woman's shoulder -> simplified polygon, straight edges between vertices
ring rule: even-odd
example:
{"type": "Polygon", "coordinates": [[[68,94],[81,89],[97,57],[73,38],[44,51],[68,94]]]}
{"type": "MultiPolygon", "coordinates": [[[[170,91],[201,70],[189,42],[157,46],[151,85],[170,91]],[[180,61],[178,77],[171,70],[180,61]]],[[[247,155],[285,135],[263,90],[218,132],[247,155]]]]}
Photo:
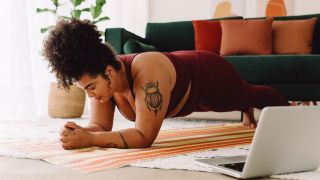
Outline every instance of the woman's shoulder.
{"type": "Polygon", "coordinates": [[[161,52],[145,52],[143,53],[137,54],[134,58],[132,62],[132,66],[137,67],[143,66],[147,66],[151,65],[153,66],[160,65],[166,62],[167,61],[163,61],[169,58],[161,52]]]}
{"type": "Polygon", "coordinates": [[[164,57],[163,53],[157,52],[142,52],[144,53],[127,54],[125,54],[117,55],[116,58],[122,61],[127,62],[138,64],[136,62],[143,63],[153,62],[158,60],[164,58],[163,55],[164,57]],[[147,62],[144,62],[145,61],[147,62]]]}
{"type": "Polygon", "coordinates": [[[158,52],[147,52],[136,55],[133,59],[131,67],[132,75],[143,74],[159,74],[157,75],[165,74],[169,74],[170,71],[173,71],[173,67],[170,60],[169,59],[165,54],[158,52]]]}

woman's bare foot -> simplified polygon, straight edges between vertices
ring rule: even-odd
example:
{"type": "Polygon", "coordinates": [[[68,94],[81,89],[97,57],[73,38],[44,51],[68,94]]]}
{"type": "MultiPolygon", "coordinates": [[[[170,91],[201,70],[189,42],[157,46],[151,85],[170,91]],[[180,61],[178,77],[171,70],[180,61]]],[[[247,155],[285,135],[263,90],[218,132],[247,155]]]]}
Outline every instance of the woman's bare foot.
{"type": "Polygon", "coordinates": [[[251,107],[247,112],[243,112],[243,121],[242,123],[244,127],[248,127],[255,128],[257,126],[254,116],[254,108],[251,107]]]}
{"type": "Polygon", "coordinates": [[[292,106],[296,106],[300,105],[305,106],[309,106],[313,105],[316,106],[317,105],[317,101],[291,101],[290,104],[292,106]]]}

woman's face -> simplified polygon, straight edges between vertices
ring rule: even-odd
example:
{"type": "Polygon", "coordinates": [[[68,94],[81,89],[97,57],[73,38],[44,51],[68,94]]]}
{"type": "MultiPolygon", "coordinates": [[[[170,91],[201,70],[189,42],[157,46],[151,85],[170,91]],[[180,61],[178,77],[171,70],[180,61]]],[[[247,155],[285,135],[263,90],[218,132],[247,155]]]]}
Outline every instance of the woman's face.
{"type": "Polygon", "coordinates": [[[113,95],[113,91],[114,87],[112,87],[112,84],[109,78],[103,77],[101,76],[103,75],[98,75],[97,77],[93,77],[89,75],[83,75],[80,80],[74,83],[78,86],[78,87],[86,91],[87,95],[91,98],[93,98],[100,102],[105,102],[109,100],[113,95]]]}

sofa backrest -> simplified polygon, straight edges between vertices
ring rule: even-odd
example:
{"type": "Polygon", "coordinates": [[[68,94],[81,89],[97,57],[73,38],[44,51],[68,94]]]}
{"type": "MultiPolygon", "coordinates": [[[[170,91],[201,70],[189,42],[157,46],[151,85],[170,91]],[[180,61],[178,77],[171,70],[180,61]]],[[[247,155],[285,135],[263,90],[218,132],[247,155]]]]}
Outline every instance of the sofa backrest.
{"type": "MultiPolygon", "coordinates": [[[[180,50],[193,50],[195,49],[194,32],[192,21],[181,21],[177,22],[157,23],[148,23],[146,29],[146,40],[151,44],[156,46],[159,51],[168,52],[180,50]]],[[[224,19],[242,19],[242,17],[238,16],[237,17],[233,17],[221,18],[224,19]]],[[[217,19],[209,19],[212,20],[219,20],[217,19]]]]}
{"type": "MultiPolygon", "coordinates": [[[[148,23],[146,27],[146,38],[147,42],[151,44],[156,46],[159,51],[167,52],[181,50],[195,50],[194,31],[192,21],[180,21],[178,22],[154,23],[148,23]]],[[[317,22],[315,26],[313,40],[313,49],[312,54],[320,54],[320,14],[310,14],[308,15],[284,16],[273,17],[276,20],[285,20],[304,19],[308,19],[313,17],[317,17],[317,22]]],[[[224,19],[242,19],[242,17],[233,17],[221,18],[224,19]]],[[[258,18],[246,18],[249,19],[260,19],[258,18]]],[[[210,19],[213,20],[219,20],[217,19],[210,19]]]]}
{"type": "Polygon", "coordinates": [[[146,29],[146,37],[147,41],[156,46],[159,51],[170,52],[170,51],[183,50],[191,50],[195,49],[194,44],[194,31],[192,23],[192,21],[180,21],[180,22],[158,23],[148,23],[146,29]]]}

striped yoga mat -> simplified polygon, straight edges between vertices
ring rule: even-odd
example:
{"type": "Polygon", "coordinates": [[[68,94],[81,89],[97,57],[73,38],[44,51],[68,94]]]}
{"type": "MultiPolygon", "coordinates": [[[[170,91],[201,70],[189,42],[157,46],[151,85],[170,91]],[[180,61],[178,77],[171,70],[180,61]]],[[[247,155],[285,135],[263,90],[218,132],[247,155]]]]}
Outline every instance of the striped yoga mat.
{"type": "Polygon", "coordinates": [[[18,151],[34,155],[49,163],[82,171],[88,173],[122,167],[139,161],[174,156],[181,154],[189,153],[224,147],[228,147],[246,144],[250,144],[255,130],[250,128],[245,128],[240,125],[218,125],[220,126],[201,127],[189,129],[167,130],[160,132],[152,147],[141,149],[128,149],[100,148],[94,147],[72,150],[63,150],[58,142],[42,142],[32,143],[30,142],[8,145],[12,148],[18,151]]]}

